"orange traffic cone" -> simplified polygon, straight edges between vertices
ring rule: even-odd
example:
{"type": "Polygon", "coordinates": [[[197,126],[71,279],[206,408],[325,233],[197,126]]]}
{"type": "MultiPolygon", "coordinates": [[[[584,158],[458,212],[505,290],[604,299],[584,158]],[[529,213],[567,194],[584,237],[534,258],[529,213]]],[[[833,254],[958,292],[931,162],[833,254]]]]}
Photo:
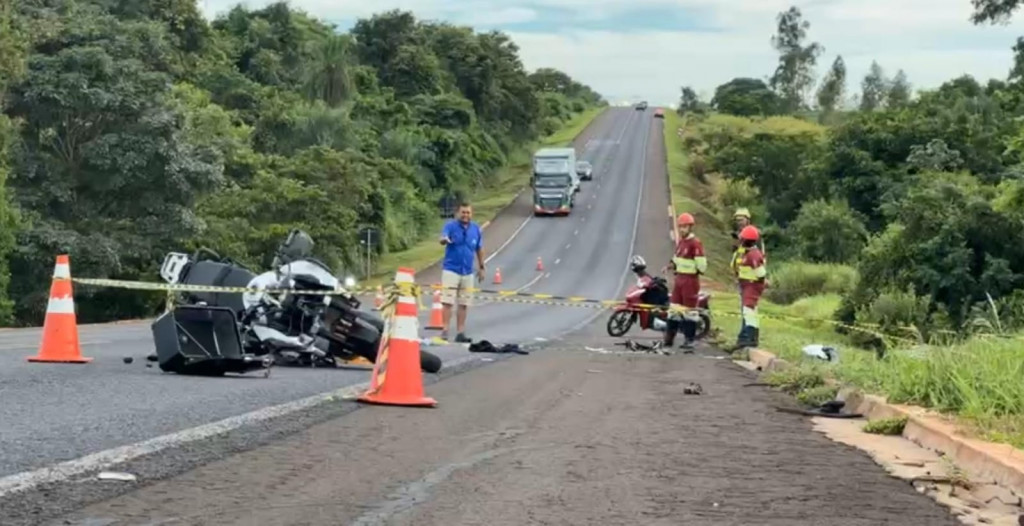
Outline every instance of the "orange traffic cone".
{"type": "Polygon", "coordinates": [[[69,260],[68,255],[57,255],[49,301],[45,317],[41,345],[37,355],[26,359],[30,362],[87,363],[93,359],[81,355],[73,297],[69,260]]]}
{"type": "Polygon", "coordinates": [[[434,291],[433,300],[430,319],[426,329],[431,330],[444,330],[443,315],[443,307],[441,301],[441,291],[434,291]]]}
{"type": "MultiPolygon", "coordinates": [[[[424,395],[420,358],[420,342],[418,337],[417,299],[409,294],[403,294],[396,303],[393,317],[385,320],[385,333],[382,337],[372,375],[370,389],[358,398],[359,402],[390,405],[433,407],[437,404],[435,400],[424,395]]],[[[414,283],[413,270],[401,267],[396,273],[395,283],[414,283]]]]}
{"type": "Polygon", "coordinates": [[[384,300],[384,296],[382,286],[378,285],[376,294],[375,299],[375,308],[378,309],[383,305],[384,300]]]}
{"type": "Polygon", "coordinates": [[[500,267],[498,269],[497,267],[494,275],[493,284],[502,284],[502,278],[501,274],[500,267]]]}
{"type": "Polygon", "coordinates": [[[542,271],[544,270],[542,261],[541,257],[538,257],[537,260],[536,270],[538,271],[542,271]]]}

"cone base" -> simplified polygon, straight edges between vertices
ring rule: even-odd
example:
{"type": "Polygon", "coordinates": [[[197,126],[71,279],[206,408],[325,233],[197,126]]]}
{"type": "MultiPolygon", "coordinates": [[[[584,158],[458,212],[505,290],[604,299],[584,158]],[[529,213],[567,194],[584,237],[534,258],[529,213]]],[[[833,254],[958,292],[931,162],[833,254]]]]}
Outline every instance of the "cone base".
{"type": "Polygon", "coordinates": [[[93,358],[89,357],[67,358],[51,358],[39,356],[27,357],[27,362],[42,363],[64,363],[83,364],[92,362],[93,358]]]}
{"type": "Polygon", "coordinates": [[[379,405],[391,405],[417,407],[434,407],[438,404],[435,399],[428,397],[414,397],[386,400],[379,394],[375,394],[367,392],[358,398],[357,401],[364,403],[379,405]]]}
{"type": "Polygon", "coordinates": [[[436,326],[427,326],[423,328],[426,330],[442,330],[445,328],[442,326],[438,325],[436,326]]]}

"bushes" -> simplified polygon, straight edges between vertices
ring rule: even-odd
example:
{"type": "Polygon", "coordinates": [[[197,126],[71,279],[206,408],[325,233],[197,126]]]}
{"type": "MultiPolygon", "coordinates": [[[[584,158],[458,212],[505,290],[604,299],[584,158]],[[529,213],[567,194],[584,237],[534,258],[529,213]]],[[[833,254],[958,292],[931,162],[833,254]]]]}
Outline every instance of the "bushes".
{"type": "Polygon", "coordinates": [[[816,200],[804,204],[796,218],[787,231],[790,242],[796,255],[802,259],[813,262],[830,263],[851,263],[865,245],[868,233],[864,223],[845,201],[834,201],[816,200]]]}
{"type": "Polygon", "coordinates": [[[833,264],[817,264],[802,262],[786,262],[773,267],[769,266],[771,284],[766,290],[766,298],[773,302],[781,304],[789,304],[801,298],[825,294],[844,294],[852,290],[857,285],[857,273],[852,267],[833,264]]]}

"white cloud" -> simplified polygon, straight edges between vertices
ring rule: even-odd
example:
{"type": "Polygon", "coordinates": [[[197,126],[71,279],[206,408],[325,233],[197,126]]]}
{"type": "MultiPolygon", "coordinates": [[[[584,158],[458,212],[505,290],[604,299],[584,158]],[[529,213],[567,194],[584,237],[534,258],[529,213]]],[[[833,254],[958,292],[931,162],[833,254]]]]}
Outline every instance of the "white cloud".
{"type": "MultiPolygon", "coordinates": [[[[655,102],[677,99],[680,85],[692,85],[699,93],[710,94],[714,87],[736,76],[763,78],[771,74],[777,57],[770,45],[776,14],[795,3],[811,23],[809,38],[824,45],[826,51],[819,59],[819,70],[823,72],[838,53],[843,55],[848,68],[848,91],[856,91],[872,60],[877,60],[890,75],[903,68],[915,88],[930,88],[965,72],[980,79],[1005,78],[1012,61],[1011,47],[1017,36],[1024,35],[1024,24],[1017,20],[1006,26],[974,26],[968,21],[972,10],[970,0],[527,0],[520,3],[501,0],[291,0],[293,6],[325,19],[339,20],[365,16],[393,8],[411,10],[420,18],[449,20],[458,23],[495,25],[523,23],[546,18],[545,7],[571,11],[575,15],[565,20],[566,29],[555,34],[509,30],[528,68],[556,67],[583,81],[613,100],[640,97],[655,102]],[[700,18],[701,23],[718,28],[718,32],[652,30],[635,32],[632,27],[655,24],[623,17],[624,13],[639,10],[665,9],[700,18]],[[585,29],[594,20],[623,27],[621,31],[585,29]]],[[[202,0],[201,4],[208,16],[224,11],[236,2],[225,0],[202,0]]],[[[270,0],[249,0],[250,7],[264,6],[270,0]]]]}

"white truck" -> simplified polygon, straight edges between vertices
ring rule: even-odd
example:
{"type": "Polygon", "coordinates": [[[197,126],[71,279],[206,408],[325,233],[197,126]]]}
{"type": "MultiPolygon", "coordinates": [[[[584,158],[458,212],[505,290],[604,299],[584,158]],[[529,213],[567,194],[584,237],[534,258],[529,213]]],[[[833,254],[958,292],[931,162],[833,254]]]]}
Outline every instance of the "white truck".
{"type": "Polygon", "coordinates": [[[575,194],[579,192],[580,186],[580,180],[576,170],[576,152],[574,148],[543,148],[534,153],[533,160],[533,175],[531,182],[534,192],[534,215],[568,215],[574,206],[575,194]]]}

